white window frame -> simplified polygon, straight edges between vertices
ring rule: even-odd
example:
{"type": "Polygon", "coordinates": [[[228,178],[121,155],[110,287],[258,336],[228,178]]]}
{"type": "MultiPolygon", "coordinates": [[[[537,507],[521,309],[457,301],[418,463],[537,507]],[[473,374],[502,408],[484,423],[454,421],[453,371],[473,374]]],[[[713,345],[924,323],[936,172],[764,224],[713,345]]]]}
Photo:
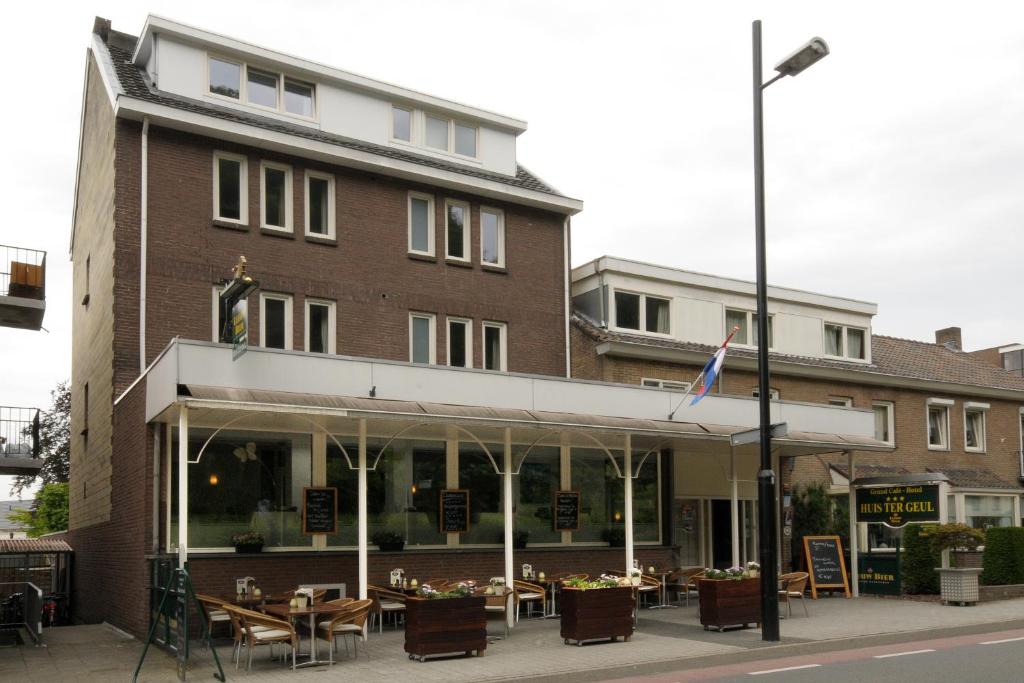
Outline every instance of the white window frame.
{"type": "MultiPolygon", "coordinates": [[[[769,400],[774,401],[779,400],[780,396],[779,390],[775,388],[769,388],[769,400]]],[[[758,399],[759,391],[759,387],[754,387],[751,391],[751,396],[758,399]]]]}
{"type": "Polygon", "coordinates": [[[387,116],[389,127],[386,138],[396,145],[414,147],[429,154],[451,157],[477,165],[481,165],[480,149],[481,141],[480,126],[470,121],[454,118],[450,115],[431,110],[419,109],[408,105],[395,102],[391,102],[391,107],[387,116]],[[444,149],[427,145],[426,140],[427,116],[447,123],[448,131],[447,137],[448,143],[444,149]],[[471,156],[455,152],[455,124],[474,129],[475,133],[475,155],[471,156]],[[394,112],[395,108],[410,112],[410,140],[405,140],[394,136],[394,112]]]}
{"type": "Polygon", "coordinates": [[[248,225],[248,199],[247,158],[243,155],[218,150],[214,150],[213,155],[213,216],[215,220],[241,225],[248,225]],[[221,159],[240,162],[239,181],[240,188],[239,193],[239,219],[219,216],[220,202],[220,192],[219,163],[221,159]]]}
{"type": "Polygon", "coordinates": [[[205,81],[206,87],[205,91],[208,96],[229,102],[239,104],[244,102],[246,79],[246,64],[236,59],[226,57],[213,53],[207,53],[205,76],[205,81]],[[215,60],[239,66],[240,75],[239,90],[239,94],[237,98],[232,97],[213,92],[211,88],[210,75],[210,64],[211,60],[215,60]]]}
{"type": "Polygon", "coordinates": [[[316,120],[317,110],[317,84],[306,80],[289,76],[285,74],[280,74],[279,79],[279,93],[280,113],[289,116],[307,120],[316,120]],[[286,107],[286,86],[289,81],[307,87],[311,90],[311,116],[307,116],[299,113],[288,111],[286,107]]]}
{"type": "Polygon", "coordinates": [[[415,363],[414,356],[413,319],[425,319],[429,321],[428,360],[428,365],[434,365],[437,363],[436,350],[436,314],[420,312],[410,312],[408,324],[409,358],[409,362],[415,363]]]}
{"type": "Polygon", "coordinates": [[[987,413],[991,404],[980,402],[971,402],[969,401],[964,403],[963,417],[964,427],[964,447],[966,452],[983,453],[987,451],[987,413]],[[980,414],[980,434],[978,440],[979,445],[974,447],[967,446],[967,421],[968,415],[973,413],[980,414]]]}
{"type": "Polygon", "coordinates": [[[829,405],[837,407],[851,408],[853,404],[853,400],[851,397],[837,396],[829,396],[828,401],[829,405]]]}
{"type": "Polygon", "coordinates": [[[474,125],[469,122],[451,119],[449,129],[450,153],[460,158],[476,160],[480,158],[479,157],[480,129],[478,125],[474,125]],[[460,153],[455,150],[455,125],[473,129],[475,138],[474,141],[474,148],[475,154],[471,156],[460,153]]]}
{"type": "Polygon", "coordinates": [[[445,259],[448,260],[468,263],[471,262],[471,226],[472,224],[470,206],[468,202],[452,199],[445,199],[444,204],[445,259]],[[463,257],[456,257],[451,255],[451,245],[449,241],[449,233],[447,224],[449,217],[448,211],[450,206],[454,206],[462,208],[464,212],[464,218],[462,246],[463,257]]]}
{"type": "Polygon", "coordinates": [[[465,329],[466,363],[465,368],[473,368],[473,323],[472,319],[449,316],[446,319],[446,363],[451,367],[451,329],[452,323],[461,324],[465,329]]]}
{"type": "Polygon", "coordinates": [[[613,288],[610,301],[612,328],[628,333],[640,334],[664,338],[671,338],[673,326],[672,297],[635,291],[622,288],[613,288]],[[618,292],[639,297],[639,329],[626,328],[618,326],[617,315],[617,302],[615,297],[618,292]],[[669,333],[647,331],[646,301],[648,297],[666,301],[669,309],[669,333]]]}
{"type": "Polygon", "coordinates": [[[641,386],[652,388],[659,388],[677,391],[687,391],[691,388],[692,384],[688,382],[676,380],[667,380],[656,378],[643,377],[640,382],[641,386]]]}
{"type": "Polygon", "coordinates": [[[889,439],[883,443],[895,445],[895,431],[894,408],[894,403],[891,401],[872,401],[872,411],[876,408],[884,408],[886,412],[887,430],[889,435],[889,439]]]}
{"type": "MultiPolygon", "coordinates": [[[[212,311],[211,330],[211,338],[214,343],[219,343],[220,331],[218,327],[220,311],[220,295],[224,290],[224,286],[220,285],[213,285],[212,290],[211,313],[212,311]]],[[[248,310],[247,312],[248,299],[240,302],[246,312],[246,316],[248,319],[248,310]]],[[[247,327],[246,334],[247,342],[249,331],[247,327]]]]}
{"type": "Polygon", "coordinates": [[[869,363],[871,358],[870,339],[870,329],[854,325],[850,325],[822,320],[822,357],[860,363],[869,363]],[[825,338],[826,326],[839,327],[842,331],[841,335],[842,351],[842,355],[831,355],[826,352],[825,338]],[[858,358],[849,355],[849,350],[848,333],[851,328],[863,332],[863,344],[864,358],[858,358]]]}
{"type": "Polygon", "coordinates": [[[508,356],[507,329],[507,324],[502,322],[490,321],[483,321],[481,337],[482,343],[482,367],[486,370],[486,355],[487,351],[486,347],[487,339],[486,330],[489,328],[494,328],[499,330],[500,355],[500,367],[494,370],[500,372],[508,372],[508,366],[507,360],[508,356]]]}
{"type": "Polygon", "coordinates": [[[331,300],[306,297],[304,305],[304,349],[308,352],[312,352],[310,346],[310,321],[311,319],[310,310],[312,306],[328,307],[328,324],[329,332],[328,337],[327,350],[322,353],[331,354],[336,354],[336,302],[331,300]]]}
{"type": "Polygon", "coordinates": [[[326,239],[335,239],[336,233],[335,184],[335,178],[333,174],[310,170],[306,170],[304,184],[304,213],[305,235],[326,239]],[[326,180],[328,184],[328,190],[327,234],[317,233],[311,230],[310,215],[310,179],[326,180]]]}
{"type": "Polygon", "coordinates": [[[435,208],[433,195],[409,190],[407,198],[407,249],[408,253],[435,257],[436,242],[435,225],[435,208]],[[412,203],[413,199],[419,199],[427,202],[427,215],[428,219],[427,224],[427,237],[428,249],[425,251],[414,249],[413,246],[412,203]]]}
{"type": "Polygon", "coordinates": [[[261,160],[260,165],[260,223],[261,229],[270,230],[285,233],[294,233],[293,218],[293,171],[290,165],[265,160],[261,160]],[[269,169],[285,171],[285,226],[268,225],[266,218],[266,172],[269,169]]]}
{"type": "Polygon", "coordinates": [[[415,122],[416,110],[413,108],[392,103],[389,115],[389,140],[403,144],[412,144],[416,136],[416,124],[415,122]],[[401,138],[395,137],[394,133],[395,129],[394,109],[398,109],[409,113],[409,139],[407,140],[401,138]]]}
{"type": "Polygon", "coordinates": [[[280,116],[309,122],[318,120],[318,84],[298,77],[294,77],[272,68],[264,69],[257,65],[251,68],[261,74],[277,76],[277,107],[269,107],[248,101],[247,87],[250,64],[236,59],[207,51],[203,79],[206,85],[205,96],[241,107],[250,107],[267,112],[272,112],[280,116]],[[212,59],[241,66],[239,94],[238,99],[212,92],[210,88],[210,59],[212,59]],[[284,102],[284,90],[286,79],[312,88],[312,117],[287,111],[284,102]]]}
{"type": "Polygon", "coordinates": [[[293,350],[293,299],[292,295],[267,292],[268,293],[261,292],[260,297],[260,346],[266,349],[266,302],[268,299],[273,300],[285,301],[285,345],[284,350],[293,350]]]}
{"type": "Polygon", "coordinates": [[[925,424],[926,429],[925,433],[927,448],[934,451],[949,451],[951,447],[950,444],[950,410],[954,404],[954,400],[933,397],[926,399],[925,424]],[[929,436],[930,427],[929,416],[932,407],[941,409],[944,413],[942,435],[943,439],[941,444],[931,444],[929,436]]]}
{"type": "Polygon", "coordinates": [[[506,257],[505,236],[506,232],[505,225],[505,212],[501,209],[488,206],[481,206],[479,223],[480,229],[480,260],[482,265],[492,267],[504,268],[506,263],[506,257]],[[497,216],[498,233],[497,237],[498,245],[498,258],[496,262],[484,260],[483,219],[484,212],[497,216]]]}
{"type": "MultiPolygon", "coordinates": [[[[728,326],[728,312],[743,313],[746,317],[746,328],[748,332],[748,343],[742,343],[734,341],[729,343],[739,348],[756,349],[758,345],[756,341],[758,333],[756,327],[753,323],[753,318],[756,312],[741,308],[725,306],[723,312],[723,324],[724,334],[723,338],[727,337],[732,331],[728,326]]],[[[768,316],[769,322],[769,350],[775,350],[774,337],[774,314],[769,312],[768,316]]]]}

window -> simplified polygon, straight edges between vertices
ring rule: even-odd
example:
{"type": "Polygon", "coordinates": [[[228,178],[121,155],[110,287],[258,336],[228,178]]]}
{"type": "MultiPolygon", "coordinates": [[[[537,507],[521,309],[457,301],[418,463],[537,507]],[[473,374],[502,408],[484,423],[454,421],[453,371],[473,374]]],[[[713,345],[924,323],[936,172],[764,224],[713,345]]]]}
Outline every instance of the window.
{"type": "Polygon", "coordinates": [[[211,93],[238,100],[240,96],[242,65],[222,59],[211,57],[209,61],[209,89],[211,93]]]}
{"type": "Polygon", "coordinates": [[[652,296],[620,291],[615,291],[615,326],[624,329],[663,334],[670,334],[670,307],[669,300],[652,296]]]}
{"type": "Polygon", "coordinates": [[[261,224],[263,228],[282,231],[292,231],[292,171],[290,166],[263,161],[261,165],[261,224]]]}
{"type": "Polygon", "coordinates": [[[85,263],[85,284],[84,288],[85,292],[81,301],[82,305],[88,306],[90,299],[91,273],[91,255],[87,255],[85,263]]]}
{"type": "Polygon", "coordinates": [[[472,367],[472,355],[473,351],[472,338],[472,321],[467,319],[449,318],[447,332],[447,351],[448,365],[454,367],[472,367]]]}
{"type": "Polygon", "coordinates": [[[458,123],[454,123],[454,152],[463,156],[476,157],[477,135],[477,128],[458,123]]]}
{"type": "Polygon", "coordinates": [[[332,175],[315,172],[307,170],[305,188],[305,212],[306,234],[311,235],[331,238],[335,237],[335,181],[332,175]]]}
{"type": "Polygon", "coordinates": [[[449,121],[431,116],[427,115],[425,118],[426,123],[425,130],[426,135],[425,140],[427,146],[438,150],[448,151],[449,147],[449,121]]]}
{"type": "Polygon", "coordinates": [[[245,157],[218,151],[213,154],[214,170],[213,168],[214,186],[213,190],[214,206],[213,210],[215,219],[242,224],[246,224],[248,203],[247,194],[247,163],[245,157]]]}
{"type": "MultiPolygon", "coordinates": [[[[732,339],[733,344],[757,347],[758,343],[758,334],[757,330],[758,320],[758,315],[754,312],[736,309],[726,309],[726,337],[735,328],[739,327],[732,339]]],[[[773,326],[773,315],[769,313],[768,324],[769,349],[774,347],[773,326]]]]}
{"type": "Polygon", "coordinates": [[[411,142],[411,119],[412,115],[411,111],[393,105],[392,110],[392,136],[394,139],[411,142]]]}
{"type": "Polygon", "coordinates": [[[464,261],[470,261],[470,209],[468,204],[452,200],[446,200],[445,205],[446,227],[446,258],[464,261]]]}
{"type": "Polygon", "coordinates": [[[460,544],[488,544],[503,543],[504,537],[503,491],[502,478],[495,470],[490,457],[499,463],[503,453],[503,443],[485,443],[487,451],[474,441],[460,441],[458,452],[458,488],[470,490],[469,530],[460,536],[460,544]],[[491,457],[487,455],[489,450],[491,457]]]}
{"type": "Polygon", "coordinates": [[[278,75],[266,73],[249,68],[247,72],[247,94],[249,103],[274,109],[278,108],[278,75]]]}
{"type": "Polygon", "coordinates": [[[314,88],[312,85],[285,78],[284,91],[284,106],[286,112],[310,118],[314,116],[313,103],[313,94],[314,88]]]}
{"type": "Polygon", "coordinates": [[[640,295],[624,292],[616,291],[614,295],[615,305],[615,325],[620,328],[634,330],[640,330],[640,295]]]}
{"type": "Polygon", "coordinates": [[[336,323],[335,302],[306,298],[305,302],[306,306],[305,325],[306,350],[313,353],[336,353],[336,323]]]}
{"type": "Polygon", "coordinates": [[[977,529],[986,529],[993,526],[998,527],[1013,526],[1013,498],[1009,496],[987,496],[965,495],[964,499],[967,525],[977,529]]]}
{"type": "Polygon", "coordinates": [[[927,426],[928,448],[932,450],[949,450],[949,407],[953,405],[953,401],[946,399],[931,398],[926,400],[927,412],[927,426]]]}
{"type": "Polygon", "coordinates": [[[890,444],[894,444],[894,404],[891,402],[874,401],[872,407],[874,414],[875,432],[874,437],[878,440],[890,444]]]}
{"type": "Polygon", "coordinates": [[[972,402],[966,402],[964,416],[965,438],[965,451],[984,452],[986,448],[986,414],[989,404],[972,402]]]}
{"type": "Polygon", "coordinates": [[[434,256],[434,220],[433,197],[425,194],[409,192],[409,222],[408,251],[415,253],[434,256]]]}
{"type": "MultiPolygon", "coordinates": [[[[624,486],[618,472],[625,466],[621,451],[614,452],[618,468],[614,465],[603,450],[573,447],[570,454],[571,489],[581,491],[580,508],[580,530],[573,533],[573,542],[608,541],[610,534],[624,533],[624,486]]],[[[633,480],[633,541],[659,541],[659,525],[658,454],[651,454],[637,474],[636,470],[644,453],[634,450],[632,461],[636,476],[633,480]]]]}
{"type": "MultiPolygon", "coordinates": [[[[212,341],[224,343],[232,343],[232,332],[230,327],[231,311],[225,311],[220,297],[223,287],[219,285],[212,286],[212,298],[211,319],[212,323],[211,336],[212,341]]],[[[243,299],[240,303],[247,316],[247,309],[248,301],[243,299]]],[[[248,337],[248,329],[246,333],[248,337]]]]}
{"type": "Polygon", "coordinates": [[[864,329],[835,324],[824,323],[824,355],[829,356],[862,360],[866,359],[866,333],[864,329]]]}
{"type": "Polygon", "coordinates": [[[410,313],[410,361],[414,363],[432,364],[436,363],[436,335],[435,326],[436,318],[435,314],[417,313],[410,313]]]}
{"type": "Polygon", "coordinates": [[[561,466],[560,449],[556,446],[534,446],[520,466],[519,476],[513,478],[513,499],[516,503],[515,508],[515,530],[529,532],[529,544],[561,542],[561,532],[554,531],[552,521],[552,507],[555,492],[560,489],[560,476],[561,466]]]}
{"type": "Polygon", "coordinates": [[[647,378],[641,378],[641,385],[643,386],[657,388],[661,388],[681,391],[685,391],[690,388],[691,383],[687,382],[647,378]]]}
{"type": "Polygon", "coordinates": [[[292,296],[286,295],[265,293],[260,295],[260,321],[262,345],[266,348],[272,348],[292,350],[292,296]]]}
{"type": "Polygon", "coordinates": [[[490,370],[507,371],[507,359],[506,338],[507,326],[503,323],[483,322],[483,346],[484,368],[490,370]]]}
{"type": "Polygon", "coordinates": [[[663,334],[669,334],[670,330],[669,325],[669,300],[649,296],[645,296],[645,331],[663,334]]]}
{"type": "Polygon", "coordinates": [[[828,404],[833,406],[844,407],[848,408],[852,406],[853,402],[852,398],[847,397],[833,396],[828,397],[828,404]]]}
{"type": "Polygon", "coordinates": [[[505,266],[505,243],[504,214],[501,210],[482,207],[480,211],[481,229],[481,263],[501,267],[505,266]]]}
{"type": "MultiPolygon", "coordinates": [[[[769,388],[769,400],[779,400],[780,396],[779,390],[774,388],[769,388]]],[[[760,396],[758,388],[754,388],[751,393],[752,397],[757,398],[760,396]]]]}

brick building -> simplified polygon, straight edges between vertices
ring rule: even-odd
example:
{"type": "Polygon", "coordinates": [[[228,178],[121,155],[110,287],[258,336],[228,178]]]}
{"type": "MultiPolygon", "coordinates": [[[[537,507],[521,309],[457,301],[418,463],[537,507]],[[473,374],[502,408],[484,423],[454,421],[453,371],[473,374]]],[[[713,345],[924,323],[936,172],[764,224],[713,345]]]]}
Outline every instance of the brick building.
{"type": "MultiPolygon", "coordinates": [[[[933,472],[948,476],[942,518],[977,526],[1022,524],[1021,495],[1024,490],[1024,382],[999,355],[963,352],[959,327],[937,331],[935,344],[871,334],[871,323],[878,308],[873,304],[778,287],[768,287],[769,329],[773,414],[792,402],[872,411],[875,439],[893,445],[892,452],[857,455],[854,476],[880,476],[933,472]]],[[[755,284],[605,256],[573,270],[572,358],[574,377],[682,391],[699,375],[704,363],[734,326],[739,327],[715,390],[722,396],[757,396],[755,284]]],[[[721,461],[718,475],[676,488],[676,510],[697,509],[698,522],[689,536],[674,539],[683,550],[683,563],[715,565],[728,555],[730,476],[727,462],[721,461]]],[[[825,483],[840,505],[846,505],[849,488],[849,458],[844,454],[832,453],[780,462],[784,494],[813,482],[825,483]]],[[[748,523],[756,496],[753,463],[737,474],[745,543],[752,544],[753,526],[748,523]]],[[[892,543],[891,535],[882,524],[861,525],[860,546],[870,548],[892,543]]],[[[690,419],[687,406],[679,408],[676,419],[690,419]]],[[[780,501],[780,516],[788,521],[785,498],[780,501]]],[[[1019,345],[1000,347],[1011,354],[1019,345]]]]}

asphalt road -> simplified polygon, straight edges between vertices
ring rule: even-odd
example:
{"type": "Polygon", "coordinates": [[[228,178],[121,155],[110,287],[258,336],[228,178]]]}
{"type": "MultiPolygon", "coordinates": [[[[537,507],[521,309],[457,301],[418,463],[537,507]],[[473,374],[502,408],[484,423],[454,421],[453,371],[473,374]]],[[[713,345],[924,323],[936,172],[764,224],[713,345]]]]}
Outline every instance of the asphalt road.
{"type": "Polygon", "coordinates": [[[759,683],[782,681],[789,683],[821,682],[836,683],[879,681],[906,683],[926,682],[931,683],[947,682],[1024,683],[1024,628],[928,638],[872,646],[837,649],[796,656],[772,657],[770,651],[763,651],[766,657],[740,663],[732,663],[616,680],[622,683],[681,683],[693,681],[709,681],[759,683]]]}

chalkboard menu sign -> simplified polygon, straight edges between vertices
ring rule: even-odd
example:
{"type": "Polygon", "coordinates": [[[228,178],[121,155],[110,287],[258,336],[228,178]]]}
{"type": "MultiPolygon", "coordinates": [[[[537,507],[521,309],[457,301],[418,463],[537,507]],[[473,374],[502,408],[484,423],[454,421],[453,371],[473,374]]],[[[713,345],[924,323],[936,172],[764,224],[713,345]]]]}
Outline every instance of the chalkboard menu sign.
{"type": "Polygon", "coordinates": [[[850,597],[848,578],[840,537],[836,536],[804,536],[803,541],[811,588],[812,598],[817,599],[817,590],[821,588],[843,588],[846,598],[850,597]]]}
{"type": "Polygon", "coordinates": [[[302,522],[303,526],[302,530],[305,535],[318,534],[337,534],[336,520],[337,522],[338,490],[334,487],[305,487],[303,491],[302,522]]]}
{"type": "Polygon", "coordinates": [[[556,491],[554,495],[554,513],[553,517],[554,531],[579,531],[580,507],[580,493],[576,491],[556,491]]]}
{"type": "Polygon", "coordinates": [[[445,533],[465,533],[469,531],[470,492],[466,490],[441,490],[440,495],[440,532],[445,533]]]}

